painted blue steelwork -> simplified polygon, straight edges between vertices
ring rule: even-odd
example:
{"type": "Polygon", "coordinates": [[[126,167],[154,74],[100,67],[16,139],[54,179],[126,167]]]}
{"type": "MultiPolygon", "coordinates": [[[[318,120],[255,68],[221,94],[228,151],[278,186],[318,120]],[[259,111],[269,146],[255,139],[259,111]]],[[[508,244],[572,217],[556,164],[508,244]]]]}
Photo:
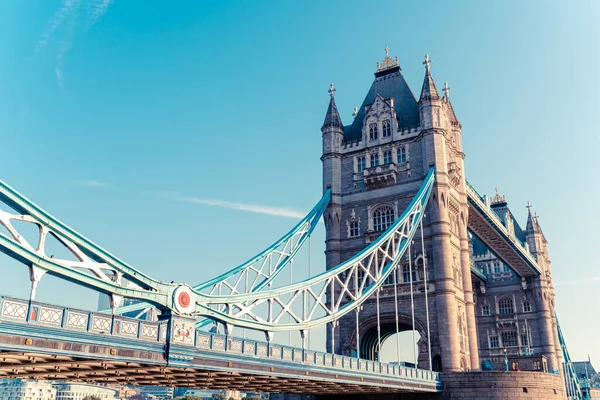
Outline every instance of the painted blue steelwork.
{"type": "MultiPolygon", "coordinates": [[[[467,182],[466,188],[469,205],[473,208],[469,212],[477,212],[481,214],[489,224],[519,256],[531,270],[534,275],[539,275],[541,270],[534,255],[530,253],[525,244],[518,239],[514,234],[510,232],[504,224],[491,209],[490,204],[485,198],[478,194],[474,187],[467,182]]],[[[490,248],[491,251],[506,264],[513,267],[502,255],[495,252],[490,248]]],[[[486,244],[485,238],[479,238],[486,244]]],[[[472,233],[476,233],[471,230],[472,233]]]]}
{"type": "Polygon", "coordinates": [[[338,319],[357,308],[372,294],[379,288],[396,267],[410,244],[424,214],[430,195],[435,177],[433,168],[431,168],[420,189],[402,215],[376,240],[352,258],[329,270],[303,281],[276,289],[242,295],[225,297],[198,295],[197,309],[202,309],[198,313],[223,323],[268,332],[295,330],[303,331],[338,319]],[[268,310],[267,319],[256,314],[252,310],[266,303],[268,310]],[[302,315],[298,315],[292,311],[294,302],[298,309],[302,307],[302,315]],[[307,310],[306,303],[310,299],[315,303],[307,310]],[[283,316],[289,316],[292,321],[285,323],[283,316]],[[322,312],[326,315],[315,316],[316,311],[322,312]],[[337,297],[328,304],[327,291],[330,299],[337,297]],[[345,296],[350,299],[342,305],[345,296]],[[273,308],[278,308],[278,312],[273,313],[273,308]],[[223,305],[227,311],[223,312],[223,305]]]}
{"type": "Polygon", "coordinates": [[[470,266],[471,272],[475,275],[480,279],[485,282],[487,281],[487,276],[483,268],[479,267],[473,260],[470,260],[470,266]]]}
{"type": "MultiPolygon", "coordinates": [[[[222,322],[228,327],[237,326],[269,332],[292,330],[305,330],[337,319],[359,306],[380,286],[396,267],[412,239],[424,213],[434,180],[434,171],[432,167],[419,191],[401,217],[384,233],[356,256],[332,269],[305,281],[273,290],[244,293],[227,284],[231,291],[227,295],[207,294],[183,284],[169,284],[152,279],[126,264],[62,223],[0,181],[0,200],[22,214],[10,214],[0,210],[0,223],[8,229],[12,238],[0,234],[0,249],[31,268],[33,278],[36,271],[53,274],[61,278],[104,293],[143,300],[164,311],[205,317],[222,322]],[[79,261],[73,261],[55,259],[45,253],[44,244],[48,234],[55,236],[79,261]],[[11,224],[13,220],[24,221],[38,226],[40,234],[37,246],[28,243],[11,224]],[[327,291],[343,294],[327,306],[327,291]],[[268,316],[262,316],[255,312],[264,302],[268,306],[268,316]],[[302,316],[294,306],[294,302],[303,304],[302,316]],[[291,323],[282,323],[284,315],[291,317],[291,323]],[[309,299],[313,303],[312,308],[306,311],[306,303],[309,299]],[[349,297],[351,301],[341,304],[344,295],[349,297]],[[289,294],[290,299],[284,299],[289,294]]],[[[299,239],[304,241],[314,226],[315,219],[328,204],[329,192],[300,225],[305,227],[306,234],[299,239]]],[[[246,264],[200,286],[202,289],[224,284],[229,277],[236,277],[238,283],[242,272],[247,274],[250,269],[246,264]]],[[[250,287],[259,290],[273,280],[272,272],[280,271],[293,254],[283,256],[275,265],[275,270],[271,269],[271,275],[264,274],[263,278],[250,287]]],[[[265,257],[268,252],[258,255],[258,261],[265,257]]]]}
{"type": "MultiPolygon", "coordinates": [[[[433,392],[442,390],[438,373],[430,371],[327,353],[308,350],[198,331],[184,340],[178,336],[178,331],[166,321],[156,322],[141,321],[116,315],[110,315],[61,307],[43,303],[0,296],[0,334],[29,339],[0,344],[0,350],[85,358],[87,360],[114,360],[140,363],[144,365],[159,365],[179,366],[190,369],[210,369],[211,365],[200,365],[192,361],[196,359],[211,359],[251,364],[287,367],[299,371],[295,377],[305,379],[312,373],[331,372],[348,376],[355,376],[359,379],[377,378],[377,386],[384,388],[398,388],[399,384],[417,384],[420,391],[433,392]],[[44,343],[53,342],[50,346],[36,347],[35,339],[44,339],[44,343]],[[167,352],[177,347],[179,358],[170,358],[167,352]],[[60,343],[78,344],[64,348],[60,343]],[[127,350],[126,355],[119,354],[119,349],[127,350]],[[108,347],[116,351],[109,353],[108,347]]],[[[262,375],[274,375],[273,371],[262,368],[262,375]]],[[[310,378],[316,380],[329,378],[310,378]]]]}
{"type": "Polygon", "coordinates": [[[560,325],[557,317],[557,325],[558,337],[560,345],[562,349],[563,357],[563,368],[566,390],[567,397],[570,399],[575,399],[579,400],[584,398],[582,388],[577,377],[577,375],[572,363],[560,325]]]}
{"type": "MultiPolygon", "coordinates": [[[[291,230],[268,248],[239,266],[204,283],[194,286],[193,289],[199,291],[208,291],[210,295],[222,289],[228,289],[232,294],[245,293],[252,293],[261,290],[274,280],[280,272],[285,269],[314,230],[327,207],[331,197],[331,190],[327,190],[323,197],[311,211],[291,230]],[[250,277],[250,271],[254,271],[254,276],[250,277]],[[249,276],[252,281],[247,286],[249,276]],[[226,285],[229,279],[230,284],[226,285]]],[[[129,312],[142,310],[149,305],[145,303],[139,303],[118,308],[115,313],[122,314],[129,312]]],[[[197,327],[200,328],[212,323],[212,320],[208,319],[197,323],[197,327]]]]}

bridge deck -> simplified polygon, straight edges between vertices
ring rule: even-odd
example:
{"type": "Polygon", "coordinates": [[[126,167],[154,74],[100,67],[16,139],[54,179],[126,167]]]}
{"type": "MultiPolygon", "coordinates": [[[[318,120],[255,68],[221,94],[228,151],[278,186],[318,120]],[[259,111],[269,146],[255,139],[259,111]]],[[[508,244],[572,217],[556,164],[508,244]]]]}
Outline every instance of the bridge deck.
{"type": "Polygon", "coordinates": [[[535,258],[521,241],[511,232],[491,209],[489,204],[477,193],[473,187],[467,184],[468,201],[470,206],[468,221],[468,229],[486,244],[494,254],[495,254],[514,270],[522,277],[532,276],[536,276],[540,274],[541,270],[535,258]]]}
{"type": "Polygon", "coordinates": [[[2,297],[0,301],[0,377],[123,383],[139,385],[161,385],[218,389],[238,389],[277,393],[436,392],[440,390],[439,374],[433,372],[319,352],[196,331],[190,346],[170,340],[166,322],[148,322],[122,317],[53,306],[41,303],[2,297]]]}

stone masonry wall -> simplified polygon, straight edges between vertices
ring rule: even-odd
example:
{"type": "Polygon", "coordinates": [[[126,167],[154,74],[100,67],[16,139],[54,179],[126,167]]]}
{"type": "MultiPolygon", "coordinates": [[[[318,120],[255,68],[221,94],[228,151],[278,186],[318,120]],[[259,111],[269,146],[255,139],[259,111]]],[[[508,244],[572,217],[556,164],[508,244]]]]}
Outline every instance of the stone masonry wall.
{"type": "Polygon", "coordinates": [[[449,400],[475,399],[490,400],[536,399],[536,400],[565,399],[561,375],[531,372],[466,372],[464,373],[442,373],[441,378],[443,385],[443,398],[449,400]]]}

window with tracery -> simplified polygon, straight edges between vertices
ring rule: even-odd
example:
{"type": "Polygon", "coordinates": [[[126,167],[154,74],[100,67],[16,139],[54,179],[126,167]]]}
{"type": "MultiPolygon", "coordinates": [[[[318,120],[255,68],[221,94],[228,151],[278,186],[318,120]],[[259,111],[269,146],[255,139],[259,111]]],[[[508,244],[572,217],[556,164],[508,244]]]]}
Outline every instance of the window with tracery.
{"type": "Polygon", "coordinates": [[[490,314],[490,306],[486,304],[482,306],[482,315],[485,316],[489,316],[490,314]]]}
{"type": "Polygon", "coordinates": [[[362,172],[366,167],[366,160],[365,156],[361,156],[357,158],[357,172],[362,172]]]}
{"type": "Polygon", "coordinates": [[[518,335],[516,331],[504,331],[506,332],[502,332],[502,345],[505,347],[517,347],[518,345],[518,335]]]}
{"type": "Polygon", "coordinates": [[[406,148],[404,147],[397,149],[397,162],[400,163],[404,163],[407,161],[406,148]]]}
{"type": "Polygon", "coordinates": [[[370,166],[373,167],[379,166],[380,158],[379,160],[379,155],[378,153],[374,153],[370,155],[370,166]]]}
{"type": "Polygon", "coordinates": [[[383,206],[376,209],[373,214],[373,228],[375,232],[383,231],[390,227],[394,221],[394,211],[392,207],[388,206],[383,206]]]}
{"type": "Polygon", "coordinates": [[[351,220],[349,223],[349,237],[358,237],[359,235],[359,221],[357,220],[351,220]]]}
{"type": "Polygon", "coordinates": [[[383,137],[390,137],[391,135],[391,121],[389,120],[384,120],[382,124],[383,133],[383,137]]]}
{"type": "Polygon", "coordinates": [[[369,125],[369,140],[373,140],[377,139],[378,135],[377,123],[372,123],[370,124],[369,125]]]}
{"type": "Polygon", "coordinates": [[[510,298],[502,298],[498,303],[499,314],[503,315],[507,314],[511,314],[514,313],[514,307],[513,300],[510,298]]]}
{"type": "Polygon", "coordinates": [[[490,344],[490,348],[499,348],[499,341],[498,336],[490,336],[489,339],[490,344]]]}
{"type": "MultiPolygon", "coordinates": [[[[411,277],[409,265],[404,265],[403,268],[403,282],[406,283],[410,283],[411,281],[411,277]]],[[[418,279],[416,267],[415,265],[412,265],[412,282],[416,282],[418,279]]]]}
{"type": "Polygon", "coordinates": [[[389,164],[393,162],[392,156],[392,152],[390,151],[385,151],[384,154],[384,164],[389,164]]]}

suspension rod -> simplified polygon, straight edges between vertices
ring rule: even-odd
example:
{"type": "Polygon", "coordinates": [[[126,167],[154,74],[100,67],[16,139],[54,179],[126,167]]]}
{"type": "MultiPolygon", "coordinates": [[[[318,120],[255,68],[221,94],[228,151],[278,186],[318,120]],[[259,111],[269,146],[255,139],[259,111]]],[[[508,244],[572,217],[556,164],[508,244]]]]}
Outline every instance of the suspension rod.
{"type": "Polygon", "coordinates": [[[409,244],[408,252],[409,254],[409,275],[410,289],[411,307],[412,329],[412,341],[411,345],[413,349],[413,355],[416,366],[417,364],[417,359],[415,345],[416,345],[415,334],[415,317],[414,306],[413,283],[413,272],[412,261],[411,244],[409,244]]]}
{"type": "Polygon", "coordinates": [[[397,277],[398,273],[400,264],[398,264],[394,273],[394,293],[395,315],[396,333],[397,355],[397,362],[400,367],[400,349],[399,326],[398,302],[398,300],[397,277]]]}
{"type": "Polygon", "coordinates": [[[427,281],[428,269],[428,265],[425,253],[424,238],[423,225],[422,218],[420,222],[421,238],[422,253],[423,261],[423,270],[425,290],[425,296],[426,316],[427,330],[428,352],[429,370],[432,370],[432,360],[431,347],[430,326],[430,322],[428,302],[428,290],[427,281]]]}

